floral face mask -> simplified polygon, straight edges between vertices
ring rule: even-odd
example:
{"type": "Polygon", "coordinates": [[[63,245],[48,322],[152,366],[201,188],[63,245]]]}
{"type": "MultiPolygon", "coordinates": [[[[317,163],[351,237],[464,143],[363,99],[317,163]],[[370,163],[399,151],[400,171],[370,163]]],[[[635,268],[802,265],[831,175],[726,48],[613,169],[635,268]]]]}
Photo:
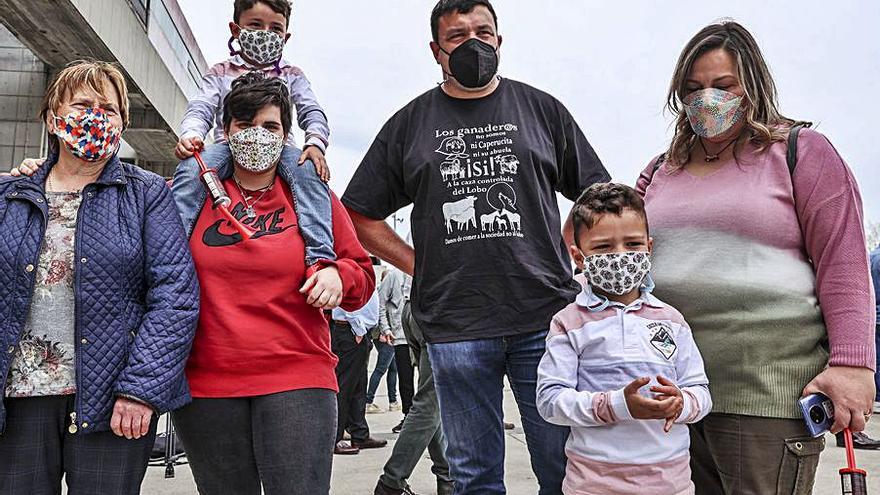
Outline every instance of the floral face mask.
{"type": "Polygon", "coordinates": [[[715,88],[707,88],[702,90],[695,91],[686,96],[683,101],[688,118],[692,128],[697,135],[704,138],[712,138],[723,134],[736,125],[742,118],[745,110],[742,104],[742,97],[726,91],[715,88]]]}
{"type": "Polygon", "coordinates": [[[262,127],[250,127],[237,132],[229,137],[228,141],[234,161],[240,166],[246,170],[257,173],[264,172],[276,164],[280,157],[284,143],[281,137],[262,127]]]}
{"type": "Polygon", "coordinates": [[[105,111],[97,107],[92,107],[63,116],[55,116],[54,121],[56,128],[54,132],[67,147],[75,157],[92,162],[100,161],[113,155],[118,150],[121,137],[122,129],[113,125],[105,111]]]}
{"type": "Polygon", "coordinates": [[[590,285],[607,293],[617,295],[624,295],[639,287],[651,269],[650,253],[639,251],[634,252],[612,253],[591,255],[584,258],[584,272],[590,285]]]}

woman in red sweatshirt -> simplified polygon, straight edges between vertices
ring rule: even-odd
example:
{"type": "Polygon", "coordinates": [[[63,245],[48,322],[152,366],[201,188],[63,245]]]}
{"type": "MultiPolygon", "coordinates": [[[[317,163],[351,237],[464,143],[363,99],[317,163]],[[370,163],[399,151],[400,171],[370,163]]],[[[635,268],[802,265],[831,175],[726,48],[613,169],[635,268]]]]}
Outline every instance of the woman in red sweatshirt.
{"type": "MultiPolygon", "coordinates": [[[[199,211],[181,211],[187,227],[200,285],[201,311],[196,336],[186,370],[194,403],[174,413],[174,420],[187,452],[200,494],[328,494],[336,426],[336,358],[331,351],[329,327],[321,311],[337,306],[356,311],[367,302],[376,285],[369,257],[360,244],[346,211],[330,190],[335,261],[324,260],[308,268],[305,263],[305,244],[298,228],[297,206],[289,183],[277,170],[279,161],[298,160],[299,151],[284,144],[291,126],[291,106],[287,88],[273,80],[250,74],[237,79],[224,101],[223,120],[233,163],[213,163],[232,201],[230,212],[257,232],[250,240],[243,240],[206,197],[198,203],[199,211]]],[[[183,162],[176,175],[190,173],[192,163],[183,162]]],[[[177,201],[179,209],[194,199],[188,196],[177,201]]]]}

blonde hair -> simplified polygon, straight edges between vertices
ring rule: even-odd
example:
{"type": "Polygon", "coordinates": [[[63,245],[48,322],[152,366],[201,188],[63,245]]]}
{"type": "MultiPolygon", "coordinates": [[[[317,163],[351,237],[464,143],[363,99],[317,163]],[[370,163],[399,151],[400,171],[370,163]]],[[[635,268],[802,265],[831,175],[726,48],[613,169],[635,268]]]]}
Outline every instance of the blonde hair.
{"type": "Polygon", "coordinates": [[[790,128],[798,122],[782,115],[778,109],[778,92],[768,66],[753,36],[739,23],[729,20],[723,20],[705,27],[688,42],[681,53],[675,68],[668,92],[666,108],[676,116],[675,133],[665,157],[670,169],[676,170],[682,167],[690,160],[691,152],[698,139],[690,124],[682,102],[687,93],[687,81],[695,61],[707,52],[717,49],[725,49],[736,61],[738,79],[744,90],[745,128],[738,141],[746,140],[762,151],[774,142],[785,141],[790,128]]]}
{"type": "Polygon", "coordinates": [[[119,95],[119,109],[124,128],[129,126],[129,102],[125,78],[120,70],[115,64],[101,61],[78,60],[71,63],[57,74],[50,84],[43,99],[40,116],[44,122],[50,111],[54,113],[78,90],[85,88],[91,90],[100,95],[104,95],[105,88],[107,83],[111,84],[119,95]]]}

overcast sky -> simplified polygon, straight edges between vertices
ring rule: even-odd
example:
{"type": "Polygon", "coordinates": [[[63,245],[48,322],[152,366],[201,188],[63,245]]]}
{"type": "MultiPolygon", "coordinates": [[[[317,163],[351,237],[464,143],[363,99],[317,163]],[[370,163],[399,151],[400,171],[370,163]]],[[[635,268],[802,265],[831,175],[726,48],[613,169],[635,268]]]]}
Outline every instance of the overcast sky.
{"type": "MultiPolygon", "coordinates": [[[[739,0],[735,2],[636,0],[601,1],[595,0],[495,0],[500,33],[504,38],[501,54],[501,75],[526,82],[550,93],[567,105],[616,181],[632,184],[649,159],[665,149],[671,136],[670,117],[662,112],[668,83],[681,47],[703,26],[724,16],[742,22],[758,40],[778,85],[784,115],[815,122],[817,129],[827,135],[854,171],[860,185],[868,220],[880,221],[880,121],[880,2],[875,0],[849,1],[806,0],[798,1],[739,0]]],[[[434,0],[294,0],[291,28],[293,35],[284,56],[305,71],[331,122],[331,144],[327,157],[333,173],[331,187],[341,195],[357,165],[383,123],[404,104],[441,81],[441,74],[429,51],[429,16],[434,0]]],[[[232,17],[232,0],[179,0],[209,65],[227,58],[228,23],[232,17]]]]}

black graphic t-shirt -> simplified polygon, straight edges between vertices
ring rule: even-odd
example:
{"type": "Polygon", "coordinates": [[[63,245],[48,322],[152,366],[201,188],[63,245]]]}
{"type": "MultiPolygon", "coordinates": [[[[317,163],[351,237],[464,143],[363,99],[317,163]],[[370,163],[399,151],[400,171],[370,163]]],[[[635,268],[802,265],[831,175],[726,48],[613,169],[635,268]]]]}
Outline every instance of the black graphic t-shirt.
{"type": "Polygon", "coordinates": [[[546,330],[553,315],[573,300],[580,288],[572,278],[569,258],[562,238],[556,191],[573,200],[590,184],[609,180],[608,173],[568,111],[552,96],[519,82],[503,78],[495,93],[477,100],[454,99],[438,88],[428,91],[397,112],[382,128],[349,184],[342,202],[355,211],[370,218],[383,219],[412,202],[414,207],[411,219],[416,262],[412,292],[413,312],[429,342],[440,343],[511,335],[546,330]]]}

